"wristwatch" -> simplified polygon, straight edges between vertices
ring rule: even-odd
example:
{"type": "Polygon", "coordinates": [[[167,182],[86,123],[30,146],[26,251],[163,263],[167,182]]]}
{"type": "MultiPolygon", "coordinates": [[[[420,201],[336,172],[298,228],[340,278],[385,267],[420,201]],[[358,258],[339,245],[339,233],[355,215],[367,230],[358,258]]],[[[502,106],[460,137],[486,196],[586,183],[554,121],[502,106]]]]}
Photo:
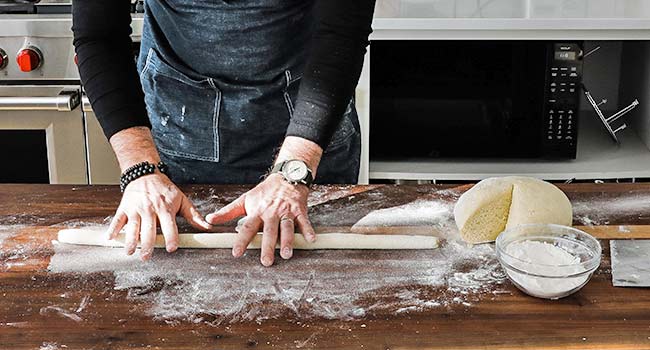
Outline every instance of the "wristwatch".
{"type": "Polygon", "coordinates": [[[286,160],[278,163],[274,165],[270,173],[271,174],[279,173],[284,177],[287,182],[294,184],[303,184],[309,187],[313,182],[313,178],[312,171],[308,167],[306,163],[300,160],[286,160]]]}

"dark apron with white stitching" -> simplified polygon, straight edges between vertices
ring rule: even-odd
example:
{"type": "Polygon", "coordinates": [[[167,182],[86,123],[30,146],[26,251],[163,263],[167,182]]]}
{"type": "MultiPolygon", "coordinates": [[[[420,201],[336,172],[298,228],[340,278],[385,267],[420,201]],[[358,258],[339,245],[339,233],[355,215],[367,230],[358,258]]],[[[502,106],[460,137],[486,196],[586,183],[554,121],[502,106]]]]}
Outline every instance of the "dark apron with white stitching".
{"type": "MultiPolygon", "coordinates": [[[[162,158],[169,166],[172,180],[178,183],[195,183],[248,184],[257,183],[270,168],[290,122],[309,48],[313,26],[313,0],[151,0],[146,2],[144,27],[138,65],[154,139],[162,158]]],[[[360,147],[359,122],[352,100],[323,156],[317,177],[318,183],[356,183],[359,169],[360,147]]]]}

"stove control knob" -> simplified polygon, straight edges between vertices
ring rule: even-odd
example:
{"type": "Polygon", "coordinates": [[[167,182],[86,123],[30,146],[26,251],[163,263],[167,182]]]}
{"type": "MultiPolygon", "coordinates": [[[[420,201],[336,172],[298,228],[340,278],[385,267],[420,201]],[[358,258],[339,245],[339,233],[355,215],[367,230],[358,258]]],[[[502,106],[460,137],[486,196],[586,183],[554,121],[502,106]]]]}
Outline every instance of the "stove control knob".
{"type": "Polygon", "coordinates": [[[8,63],[8,57],[6,53],[3,49],[0,49],[0,70],[1,70],[7,67],[8,63]]]}
{"type": "Polygon", "coordinates": [[[5,69],[8,64],[8,57],[5,51],[1,49],[0,50],[0,70],[5,69]]]}
{"type": "Polygon", "coordinates": [[[30,46],[19,51],[16,58],[19,67],[21,71],[25,72],[29,72],[33,71],[37,69],[41,66],[42,62],[42,55],[40,51],[36,47],[30,46]]]}

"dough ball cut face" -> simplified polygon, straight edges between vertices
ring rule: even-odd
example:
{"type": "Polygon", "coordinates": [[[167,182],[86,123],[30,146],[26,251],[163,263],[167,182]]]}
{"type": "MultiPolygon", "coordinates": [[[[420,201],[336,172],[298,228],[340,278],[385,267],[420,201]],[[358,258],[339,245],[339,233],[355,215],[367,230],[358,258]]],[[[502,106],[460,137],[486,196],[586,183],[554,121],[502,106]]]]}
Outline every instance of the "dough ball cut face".
{"type": "Polygon", "coordinates": [[[508,225],[509,210],[511,205],[511,192],[507,192],[491,201],[479,208],[469,217],[461,231],[461,236],[465,241],[472,242],[484,242],[494,240],[494,232],[502,232],[508,225]]]}
{"type": "Polygon", "coordinates": [[[512,202],[509,214],[508,223],[506,229],[523,224],[556,224],[568,226],[572,226],[573,213],[572,206],[567,196],[554,185],[540,180],[528,178],[514,178],[512,202]]]}
{"type": "Polygon", "coordinates": [[[572,208],[569,200],[564,193],[552,184],[534,178],[522,177],[488,178],[480,182],[460,197],[454,209],[454,216],[462,238],[467,242],[476,243],[492,241],[505,229],[522,224],[540,223],[568,225],[572,225],[572,208]]]}

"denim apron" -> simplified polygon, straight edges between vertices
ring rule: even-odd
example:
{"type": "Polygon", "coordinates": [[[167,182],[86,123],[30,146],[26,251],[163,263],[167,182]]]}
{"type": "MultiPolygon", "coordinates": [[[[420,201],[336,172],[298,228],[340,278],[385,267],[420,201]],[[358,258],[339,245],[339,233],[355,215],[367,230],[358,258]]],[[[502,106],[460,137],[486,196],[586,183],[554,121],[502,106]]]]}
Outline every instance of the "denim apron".
{"type": "MultiPolygon", "coordinates": [[[[154,140],[163,160],[168,164],[172,180],[178,183],[252,184],[258,182],[271,167],[276,153],[283,140],[292,115],[311,40],[314,23],[312,0],[149,0],[145,4],[145,18],[138,66],[154,140]]],[[[352,99],[323,157],[316,179],[317,183],[356,183],[359,169],[360,149],[360,134],[357,114],[352,99]]]]}

